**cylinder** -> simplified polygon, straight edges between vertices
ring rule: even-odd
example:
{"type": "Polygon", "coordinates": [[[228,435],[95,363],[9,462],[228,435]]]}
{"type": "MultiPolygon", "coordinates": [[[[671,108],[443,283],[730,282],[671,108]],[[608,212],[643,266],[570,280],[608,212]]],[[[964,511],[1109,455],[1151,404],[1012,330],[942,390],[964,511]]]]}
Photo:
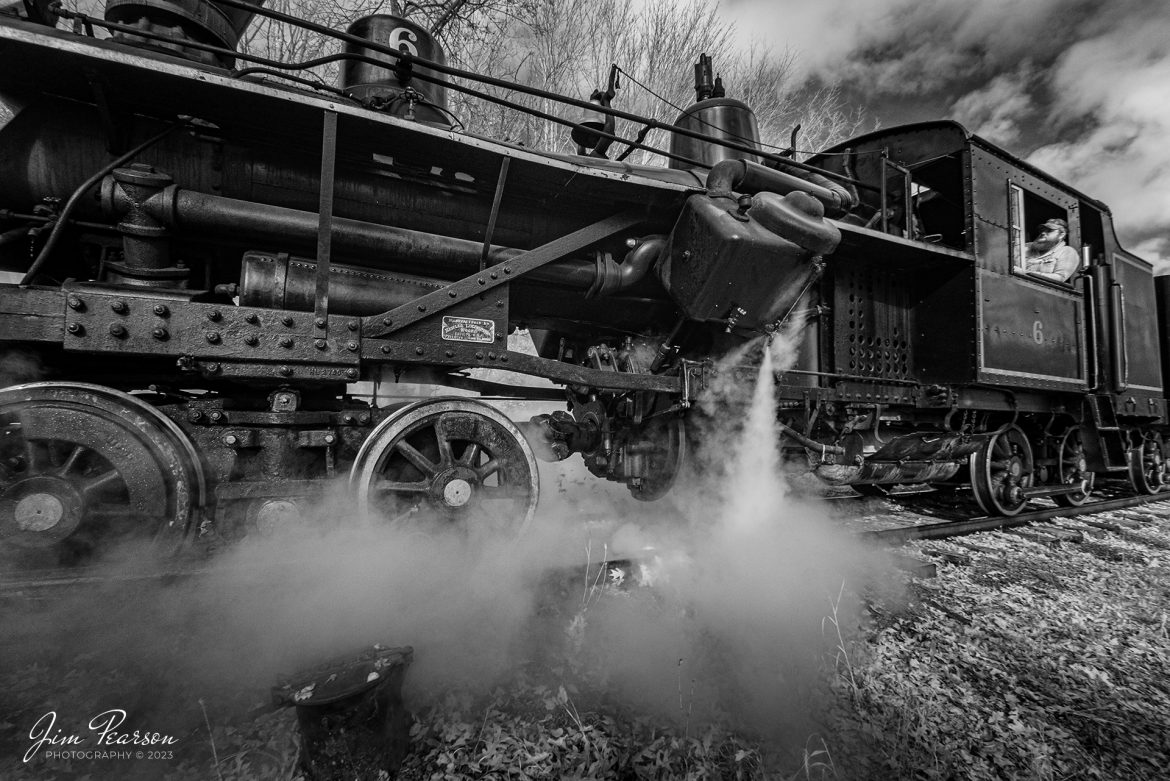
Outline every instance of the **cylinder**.
{"type": "MultiPolygon", "coordinates": [[[[164,51],[193,60],[226,67],[234,66],[234,58],[186,48],[183,42],[192,41],[235,50],[242,34],[254,16],[253,12],[216,3],[212,0],[107,0],[104,17],[108,21],[134,26],[153,33],[167,35],[174,43],[136,37],[127,33],[116,33],[113,37],[117,41],[150,49],[164,51]]],[[[265,0],[243,0],[259,7],[265,0]]]]}
{"type": "MultiPolygon", "coordinates": [[[[676,127],[706,135],[718,139],[758,148],[761,142],[757,122],[753,110],[741,101],[729,98],[711,98],[694,104],[682,113],[674,123],[676,127]]],[[[697,161],[708,167],[727,159],[743,159],[759,163],[759,157],[722,146],[717,143],[678,134],[671,134],[670,153],[697,161]]],[[[683,169],[695,168],[692,164],[673,159],[669,162],[670,168],[683,169]]]]}
{"type": "MultiPolygon", "coordinates": [[[[445,88],[430,81],[412,78],[414,72],[440,78],[436,71],[413,64],[409,58],[400,60],[347,41],[345,48],[346,54],[358,54],[386,62],[385,67],[364,61],[348,60],[344,63],[340,87],[356,98],[398,116],[450,127],[445,88]],[[408,86],[418,93],[419,99],[412,99],[406,91],[408,86]]],[[[446,64],[445,55],[440,46],[425,28],[395,15],[375,14],[358,19],[349,26],[348,33],[397,50],[410,57],[446,64]]]]}

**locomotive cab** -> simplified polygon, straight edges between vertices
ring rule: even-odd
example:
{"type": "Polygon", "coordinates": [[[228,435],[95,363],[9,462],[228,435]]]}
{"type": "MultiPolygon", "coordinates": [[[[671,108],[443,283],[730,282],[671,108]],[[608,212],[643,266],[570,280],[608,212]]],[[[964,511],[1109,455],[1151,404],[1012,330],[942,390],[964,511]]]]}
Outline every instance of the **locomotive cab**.
{"type": "MultiPolygon", "coordinates": [[[[1055,421],[1076,422],[1087,468],[1098,473],[1133,471],[1152,459],[1160,463],[1162,447],[1143,427],[1162,425],[1165,413],[1152,266],[1119,246],[1109,208],[952,122],[945,120],[883,130],[839,144],[809,161],[828,170],[856,177],[862,206],[848,219],[842,249],[833,257],[834,306],[832,345],[837,371],[873,378],[875,400],[909,403],[912,392],[893,383],[920,382],[927,392],[915,405],[947,404],[973,410],[1005,424],[1024,413],[1050,418],[1031,422],[1035,430],[1018,435],[1037,443],[1037,475],[1061,460],[1043,454],[1055,421]],[[1052,219],[1067,224],[1067,244],[1079,253],[1077,268],[1066,281],[1025,273],[1025,249],[1038,227],[1052,219]],[[906,237],[921,247],[913,252],[893,252],[906,237]]],[[[989,510],[1004,510],[989,499],[989,510]]]]}

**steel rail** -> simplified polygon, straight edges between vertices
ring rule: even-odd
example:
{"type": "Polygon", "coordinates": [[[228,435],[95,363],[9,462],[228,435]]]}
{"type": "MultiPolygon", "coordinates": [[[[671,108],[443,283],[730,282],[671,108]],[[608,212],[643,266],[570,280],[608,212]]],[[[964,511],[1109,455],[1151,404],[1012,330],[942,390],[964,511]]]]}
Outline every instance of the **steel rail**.
{"type": "Polygon", "coordinates": [[[980,532],[1019,527],[1050,519],[1095,514],[1153,503],[1170,501],[1170,494],[1160,493],[1151,495],[1139,495],[1094,501],[1075,507],[1058,507],[1033,511],[1012,516],[988,516],[935,523],[861,532],[860,537],[865,540],[884,542],[896,546],[914,540],[942,539],[980,532]]]}

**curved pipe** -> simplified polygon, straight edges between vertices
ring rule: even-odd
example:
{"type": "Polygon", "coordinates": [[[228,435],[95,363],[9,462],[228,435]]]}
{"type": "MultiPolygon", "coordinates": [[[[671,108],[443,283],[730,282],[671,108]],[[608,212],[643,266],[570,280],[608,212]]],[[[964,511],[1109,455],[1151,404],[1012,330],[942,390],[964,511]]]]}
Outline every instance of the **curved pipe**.
{"type": "Polygon", "coordinates": [[[792,167],[798,174],[788,173],[744,160],[723,160],[715,165],[708,174],[707,185],[709,196],[728,195],[733,192],[752,194],[764,191],[785,195],[795,191],[806,192],[821,202],[830,216],[841,216],[857,204],[849,191],[819,174],[792,167]]]}
{"type": "Polygon", "coordinates": [[[795,441],[804,448],[810,449],[819,452],[823,455],[827,454],[838,455],[844,455],[846,451],[843,447],[835,445],[828,445],[814,440],[787,426],[782,423],[777,422],[776,425],[782,435],[795,441]]]}
{"type": "Polygon", "coordinates": [[[594,283],[587,292],[587,297],[608,295],[628,288],[641,280],[661,255],[666,246],[667,241],[665,236],[656,234],[644,238],[628,253],[620,264],[616,263],[607,255],[599,257],[594,283]]]}

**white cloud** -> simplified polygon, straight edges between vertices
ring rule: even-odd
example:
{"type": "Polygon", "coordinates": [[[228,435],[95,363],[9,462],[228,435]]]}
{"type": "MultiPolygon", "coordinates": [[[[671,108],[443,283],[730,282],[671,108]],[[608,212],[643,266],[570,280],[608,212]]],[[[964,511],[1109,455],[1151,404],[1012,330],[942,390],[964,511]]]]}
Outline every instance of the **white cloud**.
{"type": "Polygon", "coordinates": [[[893,107],[913,106],[919,118],[934,106],[938,117],[954,115],[979,134],[1008,147],[1082,191],[1111,205],[1121,241],[1164,257],[1170,230],[1170,2],[1166,0],[825,0],[721,0],[747,36],[765,37],[774,45],[788,45],[798,52],[807,73],[840,83],[867,102],[868,113],[887,126],[903,121],[893,107]]]}
{"type": "Polygon", "coordinates": [[[1055,65],[1052,81],[1055,97],[1051,110],[1053,117],[1070,126],[1090,128],[1064,142],[1039,148],[1031,158],[1036,164],[1111,205],[1122,243],[1139,244],[1157,252],[1155,240],[1170,236],[1170,106],[1170,15],[1151,19],[1132,19],[1070,47],[1055,65]]]}
{"type": "Polygon", "coordinates": [[[1026,62],[1014,72],[998,75],[983,87],[961,97],[950,107],[950,115],[974,132],[998,144],[1009,146],[1020,139],[1022,123],[1034,121],[1035,109],[1034,103],[1029,94],[1030,83],[1033,78],[1032,69],[1026,62]]]}

